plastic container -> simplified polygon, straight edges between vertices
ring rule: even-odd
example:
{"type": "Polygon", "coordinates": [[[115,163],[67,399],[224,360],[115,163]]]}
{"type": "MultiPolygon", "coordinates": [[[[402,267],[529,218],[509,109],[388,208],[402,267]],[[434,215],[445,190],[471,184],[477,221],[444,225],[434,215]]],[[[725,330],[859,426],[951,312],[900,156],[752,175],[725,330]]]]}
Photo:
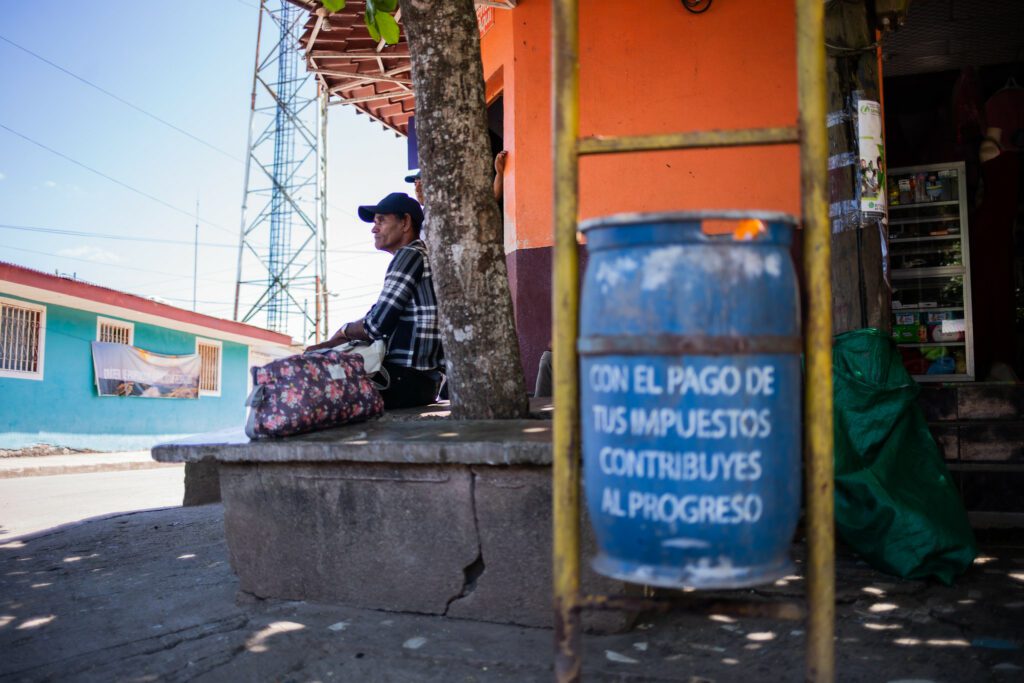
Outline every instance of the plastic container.
{"type": "Polygon", "coordinates": [[[631,214],[586,222],[589,260],[582,293],[580,350],[581,419],[586,501],[600,551],[592,564],[599,573],[625,581],[667,587],[736,588],[772,582],[793,570],[788,550],[797,519],[800,496],[801,344],[797,282],[789,251],[795,219],[785,214],[758,212],[631,214]],[[700,229],[705,219],[738,219],[760,227],[749,241],[736,241],[732,235],[709,236],[700,229]]]}

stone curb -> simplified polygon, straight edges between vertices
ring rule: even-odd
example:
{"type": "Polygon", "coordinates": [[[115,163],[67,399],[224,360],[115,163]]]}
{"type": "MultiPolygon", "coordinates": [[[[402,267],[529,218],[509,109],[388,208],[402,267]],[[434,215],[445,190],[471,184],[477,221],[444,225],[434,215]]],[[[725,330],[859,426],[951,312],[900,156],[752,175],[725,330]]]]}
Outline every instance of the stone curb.
{"type": "Polygon", "coordinates": [[[176,467],[181,467],[181,463],[162,463],[154,462],[120,462],[98,463],[75,465],[47,465],[20,467],[7,469],[0,468],[0,479],[39,476],[43,476],[136,470],[176,467]]]}

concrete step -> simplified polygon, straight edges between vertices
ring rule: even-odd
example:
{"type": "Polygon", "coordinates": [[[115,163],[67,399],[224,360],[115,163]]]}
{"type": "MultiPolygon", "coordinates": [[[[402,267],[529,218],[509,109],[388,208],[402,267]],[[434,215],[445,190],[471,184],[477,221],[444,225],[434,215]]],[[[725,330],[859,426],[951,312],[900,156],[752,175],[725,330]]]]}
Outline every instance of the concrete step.
{"type": "Polygon", "coordinates": [[[970,421],[977,420],[1024,420],[1024,384],[992,383],[979,382],[970,384],[922,385],[919,400],[928,422],[970,421]]]}
{"type": "Polygon", "coordinates": [[[1024,526],[1024,385],[1003,383],[972,383],[935,386],[923,384],[919,400],[932,433],[943,452],[944,457],[975,524],[985,526],[1024,526]]]}

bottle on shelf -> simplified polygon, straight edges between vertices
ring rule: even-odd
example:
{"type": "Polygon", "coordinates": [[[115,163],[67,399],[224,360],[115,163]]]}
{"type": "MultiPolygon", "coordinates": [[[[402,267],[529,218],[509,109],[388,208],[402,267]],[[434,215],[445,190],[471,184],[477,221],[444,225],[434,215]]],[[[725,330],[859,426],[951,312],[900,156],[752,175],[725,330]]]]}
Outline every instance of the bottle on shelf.
{"type": "Polygon", "coordinates": [[[898,182],[899,200],[898,204],[904,205],[913,203],[913,176],[900,178],[898,182]]]}

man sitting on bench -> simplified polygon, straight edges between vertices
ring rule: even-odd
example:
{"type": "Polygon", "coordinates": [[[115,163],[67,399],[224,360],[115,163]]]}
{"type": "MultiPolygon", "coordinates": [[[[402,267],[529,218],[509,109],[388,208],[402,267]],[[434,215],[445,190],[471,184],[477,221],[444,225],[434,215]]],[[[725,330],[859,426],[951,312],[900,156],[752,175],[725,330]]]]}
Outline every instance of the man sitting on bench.
{"type": "Polygon", "coordinates": [[[391,193],[375,205],[360,206],[357,213],[363,221],[373,223],[372,232],[376,249],[392,254],[393,258],[387,269],[383,288],[376,303],[362,319],[346,323],[327,341],[308,347],[307,351],[334,347],[351,340],[386,340],[388,346],[383,365],[390,378],[389,386],[381,392],[386,409],[420,406],[435,402],[442,378],[440,370],[442,355],[437,306],[425,244],[419,237],[424,216],[420,204],[404,193],[391,193]]]}

